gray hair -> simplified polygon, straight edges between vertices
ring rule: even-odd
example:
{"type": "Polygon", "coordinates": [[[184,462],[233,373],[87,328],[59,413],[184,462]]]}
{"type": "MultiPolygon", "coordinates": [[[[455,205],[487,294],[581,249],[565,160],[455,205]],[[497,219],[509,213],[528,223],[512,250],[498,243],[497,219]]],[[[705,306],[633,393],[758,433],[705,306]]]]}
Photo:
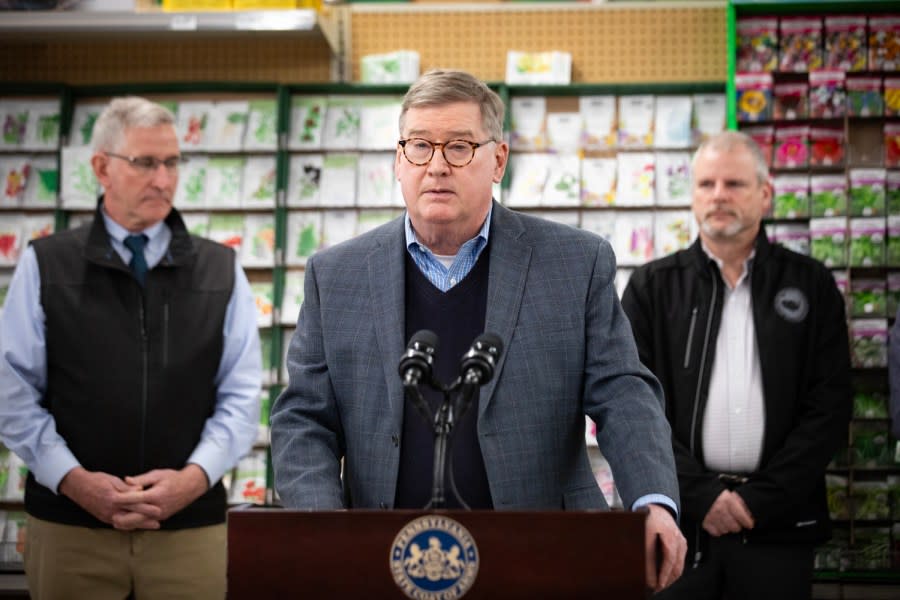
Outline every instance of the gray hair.
{"type": "Polygon", "coordinates": [[[691,169],[692,177],[696,167],[698,158],[704,150],[727,151],[742,146],[749,151],[754,161],[757,178],[762,185],[769,181],[769,170],[765,156],[756,142],[746,133],[728,130],[717,134],[703,141],[692,158],[691,169]]]}
{"type": "Polygon", "coordinates": [[[500,97],[484,83],[468,73],[460,70],[430,70],[413,83],[404,97],[399,122],[401,135],[402,135],[407,111],[411,108],[442,106],[457,102],[472,102],[478,104],[482,117],[482,125],[492,140],[500,142],[503,138],[504,104],[500,97]]]}
{"type": "Polygon", "coordinates": [[[95,122],[92,135],[92,146],[94,151],[115,151],[123,141],[126,130],[133,127],[148,128],[164,125],[175,125],[175,115],[165,107],[141,97],[133,96],[114,98],[102,112],[95,122]]]}

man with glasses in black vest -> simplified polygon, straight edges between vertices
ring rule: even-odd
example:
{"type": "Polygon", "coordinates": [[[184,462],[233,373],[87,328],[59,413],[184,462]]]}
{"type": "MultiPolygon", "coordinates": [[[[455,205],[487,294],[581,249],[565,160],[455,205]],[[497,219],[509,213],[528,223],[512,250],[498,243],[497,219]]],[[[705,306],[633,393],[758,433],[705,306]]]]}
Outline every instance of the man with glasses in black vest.
{"type": "Polygon", "coordinates": [[[220,479],[252,445],[259,417],[261,358],[254,299],[233,249],[190,235],[172,203],[182,160],[172,112],[140,97],[115,98],[97,120],[93,134],[92,170],[104,189],[91,224],[34,241],[22,256],[10,286],[0,324],[0,438],[29,468],[25,494],[27,533],[24,557],[29,590],[33,598],[224,598],[226,578],[225,492],[220,479]]]}

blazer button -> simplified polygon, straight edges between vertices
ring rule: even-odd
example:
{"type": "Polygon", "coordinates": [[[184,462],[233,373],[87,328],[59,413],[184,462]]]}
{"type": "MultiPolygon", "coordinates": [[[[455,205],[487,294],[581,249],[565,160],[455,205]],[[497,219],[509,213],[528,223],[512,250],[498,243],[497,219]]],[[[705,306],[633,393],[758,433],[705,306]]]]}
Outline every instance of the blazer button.
{"type": "Polygon", "coordinates": [[[399,447],[400,442],[400,438],[397,434],[393,434],[391,437],[392,442],[395,447],[399,447]]]}

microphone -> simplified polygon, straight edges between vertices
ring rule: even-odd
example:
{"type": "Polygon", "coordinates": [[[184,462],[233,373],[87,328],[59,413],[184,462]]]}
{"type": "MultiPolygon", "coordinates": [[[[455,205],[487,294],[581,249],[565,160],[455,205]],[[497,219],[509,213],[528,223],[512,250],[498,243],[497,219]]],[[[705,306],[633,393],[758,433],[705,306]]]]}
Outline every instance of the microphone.
{"type": "Polygon", "coordinates": [[[462,356],[460,367],[460,371],[463,383],[469,385],[482,386],[489,382],[493,377],[496,364],[499,359],[503,349],[503,343],[499,336],[493,333],[486,332],[476,338],[468,352],[462,356]]]}
{"type": "Polygon", "coordinates": [[[434,358],[438,345],[438,337],[433,331],[424,329],[418,331],[411,337],[406,350],[399,363],[399,373],[405,386],[415,386],[422,382],[431,382],[434,358]]]}

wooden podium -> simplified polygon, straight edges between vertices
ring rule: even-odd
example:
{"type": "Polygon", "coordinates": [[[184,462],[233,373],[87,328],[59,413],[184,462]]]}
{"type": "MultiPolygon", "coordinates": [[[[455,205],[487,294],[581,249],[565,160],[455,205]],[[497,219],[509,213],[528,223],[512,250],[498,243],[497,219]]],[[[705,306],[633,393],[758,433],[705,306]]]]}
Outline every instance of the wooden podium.
{"type": "Polygon", "coordinates": [[[310,512],[265,508],[231,509],[228,514],[228,600],[271,598],[407,598],[393,576],[395,540],[408,524],[423,516],[446,517],[463,526],[477,546],[477,574],[464,598],[587,598],[646,599],[649,594],[645,585],[644,556],[644,513],[587,511],[547,512],[364,510],[310,512]]]}

